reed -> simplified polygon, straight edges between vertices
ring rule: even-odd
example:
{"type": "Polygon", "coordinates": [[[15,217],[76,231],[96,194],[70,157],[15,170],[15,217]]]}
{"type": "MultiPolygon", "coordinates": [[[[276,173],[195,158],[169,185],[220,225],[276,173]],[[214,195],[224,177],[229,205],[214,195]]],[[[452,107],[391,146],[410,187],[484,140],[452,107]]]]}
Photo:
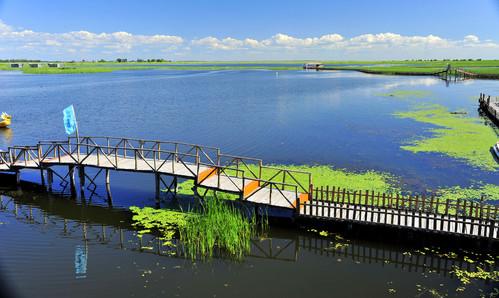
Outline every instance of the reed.
{"type": "Polygon", "coordinates": [[[203,258],[208,257],[212,257],[215,249],[218,249],[221,253],[233,258],[240,259],[250,251],[250,240],[257,235],[259,231],[267,229],[268,225],[266,217],[259,223],[253,213],[249,216],[243,213],[231,204],[227,204],[226,200],[213,196],[205,200],[202,210],[198,216],[189,217],[186,224],[179,229],[181,242],[183,243],[187,256],[194,259],[199,257],[203,258]]]}

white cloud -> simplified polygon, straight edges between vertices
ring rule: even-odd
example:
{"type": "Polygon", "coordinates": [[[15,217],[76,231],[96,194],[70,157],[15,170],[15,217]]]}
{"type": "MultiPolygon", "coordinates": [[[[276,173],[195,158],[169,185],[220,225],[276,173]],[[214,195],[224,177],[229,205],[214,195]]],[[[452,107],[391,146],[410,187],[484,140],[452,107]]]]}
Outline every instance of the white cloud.
{"type": "Polygon", "coordinates": [[[468,35],[458,40],[449,39],[434,35],[405,35],[389,32],[373,34],[369,33],[351,37],[345,37],[337,33],[332,33],[319,36],[298,37],[283,33],[279,33],[264,39],[207,36],[203,38],[188,40],[176,35],[138,35],[123,31],[107,33],[97,33],[86,31],[74,31],[59,33],[50,33],[14,28],[0,20],[0,43],[3,49],[1,58],[78,59],[93,59],[122,57],[137,58],[180,56],[189,59],[341,59],[398,59],[421,58],[497,58],[498,42],[490,40],[481,40],[477,35],[468,35]]]}
{"type": "Polygon", "coordinates": [[[464,41],[470,43],[478,43],[480,41],[478,37],[474,35],[468,35],[464,37],[464,41]]]}
{"type": "Polygon", "coordinates": [[[4,32],[8,32],[12,30],[12,28],[6,24],[1,20],[0,21],[0,33],[4,32]]]}

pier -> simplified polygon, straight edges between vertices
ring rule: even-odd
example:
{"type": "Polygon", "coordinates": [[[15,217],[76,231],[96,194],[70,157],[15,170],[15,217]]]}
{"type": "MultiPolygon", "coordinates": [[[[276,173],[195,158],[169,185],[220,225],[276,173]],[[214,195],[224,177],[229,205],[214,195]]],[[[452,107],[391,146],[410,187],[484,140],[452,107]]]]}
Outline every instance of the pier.
{"type": "Polygon", "coordinates": [[[488,96],[482,93],[480,93],[479,100],[479,106],[480,110],[486,114],[496,125],[499,125],[499,97],[494,97],[488,96]]]}
{"type": "Polygon", "coordinates": [[[55,174],[64,180],[68,180],[72,195],[77,193],[74,175],[78,172],[80,192],[84,191],[86,180],[93,180],[85,172],[86,167],[98,168],[98,174],[104,171],[106,190],[110,190],[110,170],[154,174],[156,197],[158,201],[162,190],[175,196],[179,179],[185,179],[194,181],[194,194],[203,200],[209,190],[236,195],[242,203],[257,208],[265,208],[283,211],[288,216],[296,219],[339,222],[387,227],[418,231],[484,239],[496,242],[499,237],[498,206],[488,205],[482,200],[445,200],[432,196],[403,196],[399,194],[381,194],[366,190],[353,191],[336,187],[314,187],[311,173],[267,166],[260,159],[224,154],[219,148],[179,142],[107,137],[92,137],[86,136],[79,139],[72,137],[62,141],[41,141],[33,146],[10,146],[7,151],[0,151],[0,172],[10,172],[16,174],[16,182],[20,184],[20,172],[25,169],[40,170],[41,184],[51,190],[55,174]],[[67,174],[59,174],[55,171],[54,166],[67,168],[67,174]]]}

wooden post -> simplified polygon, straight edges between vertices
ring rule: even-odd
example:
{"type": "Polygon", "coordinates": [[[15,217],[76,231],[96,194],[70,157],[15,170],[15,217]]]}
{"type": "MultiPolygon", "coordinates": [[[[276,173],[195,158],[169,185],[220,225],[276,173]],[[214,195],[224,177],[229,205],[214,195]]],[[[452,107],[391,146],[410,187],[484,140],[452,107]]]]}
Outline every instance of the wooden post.
{"type": "Polygon", "coordinates": [[[68,168],[68,174],[70,182],[70,191],[72,196],[74,196],[76,193],[75,179],[74,174],[74,170],[75,166],[73,165],[69,165],[68,168]]]}
{"type": "Polygon", "coordinates": [[[156,203],[158,203],[159,205],[160,199],[160,175],[159,173],[155,173],[155,195],[156,203]]]}
{"type": "Polygon", "coordinates": [[[48,191],[50,192],[52,191],[53,177],[53,170],[50,168],[48,168],[47,171],[47,177],[48,191]]]}
{"type": "Polygon", "coordinates": [[[43,168],[40,164],[40,173],[41,183],[42,187],[45,187],[45,180],[43,168]]]}
{"type": "Polygon", "coordinates": [[[83,165],[81,165],[78,167],[78,171],[80,183],[80,190],[83,191],[84,191],[85,181],[85,170],[83,165]]]}
{"type": "Polygon", "coordinates": [[[110,186],[110,173],[109,169],[106,169],[105,172],[105,178],[106,190],[108,202],[109,207],[110,206],[112,206],[112,196],[110,186]]]}
{"type": "Polygon", "coordinates": [[[21,174],[19,169],[17,172],[16,170],[16,186],[18,186],[18,188],[21,184],[21,174]]]}

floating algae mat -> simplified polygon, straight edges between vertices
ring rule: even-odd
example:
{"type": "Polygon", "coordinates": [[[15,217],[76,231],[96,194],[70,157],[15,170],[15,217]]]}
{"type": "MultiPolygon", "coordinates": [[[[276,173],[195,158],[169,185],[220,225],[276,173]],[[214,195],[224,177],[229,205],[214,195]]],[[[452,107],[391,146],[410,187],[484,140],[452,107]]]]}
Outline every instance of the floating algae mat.
{"type": "MultiPolygon", "coordinates": [[[[330,166],[321,165],[316,166],[300,165],[270,165],[273,167],[299,171],[310,172],[312,176],[312,182],[315,187],[326,186],[333,187],[345,188],[352,191],[359,190],[370,190],[382,193],[388,193],[399,192],[400,190],[397,186],[397,178],[389,174],[371,170],[363,172],[353,172],[342,169],[336,169],[330,166]]],[[[193,180],[188,180],[178,185],[178,194],[189,195],[193,194],[192,190],[193,184],[193,180]]],[[[305,187],[308,187],[308,176],[300,174],[295,174],[295,178],[305,187]]],[[[275,174],[274,170],[263,169],[262,174],[262,179],[267,180],[275,174]]],[[[255,173],[259,173],[256,165],[249,164],[248,168],[255,173]]],[[[226,198],[233,199],[238,197],[227,195],[226,198]]],[[[247,176],[251,176],[246,168],[239,168],[248,172],[247,176]]]]}
{"type": "Polygon", "coordinates": [[[486,200],[499,200],[499,185],[489,184],[484,184],[486,185],[481,185],[467,188],[463,188],[459,186],[456,186],[448,188],[438,189],[438,196],[444,199],[456,200],[459,199],[479,199],[483,197],[486,200]]]}
{"type": "Polygon", "coordinates": [[[408,145],[401,146],[401,148],[415,153],[422,152],[438,152],[456,158],[462,159],[471,165],[480,168],[484,170],[495,171],[499,166],[490,151],[491,146],[497,141],[497,136],[491,128],[481,124],[479,119],[460,115],[452,114],[444,107],[440,105],[434,105],[420,107],[413,111],[395,113],[396,117],[412,119],[421,122],[435,125],[436,127],[430,129],[432,136],[426,138],[410,141],[408,145]]]}

